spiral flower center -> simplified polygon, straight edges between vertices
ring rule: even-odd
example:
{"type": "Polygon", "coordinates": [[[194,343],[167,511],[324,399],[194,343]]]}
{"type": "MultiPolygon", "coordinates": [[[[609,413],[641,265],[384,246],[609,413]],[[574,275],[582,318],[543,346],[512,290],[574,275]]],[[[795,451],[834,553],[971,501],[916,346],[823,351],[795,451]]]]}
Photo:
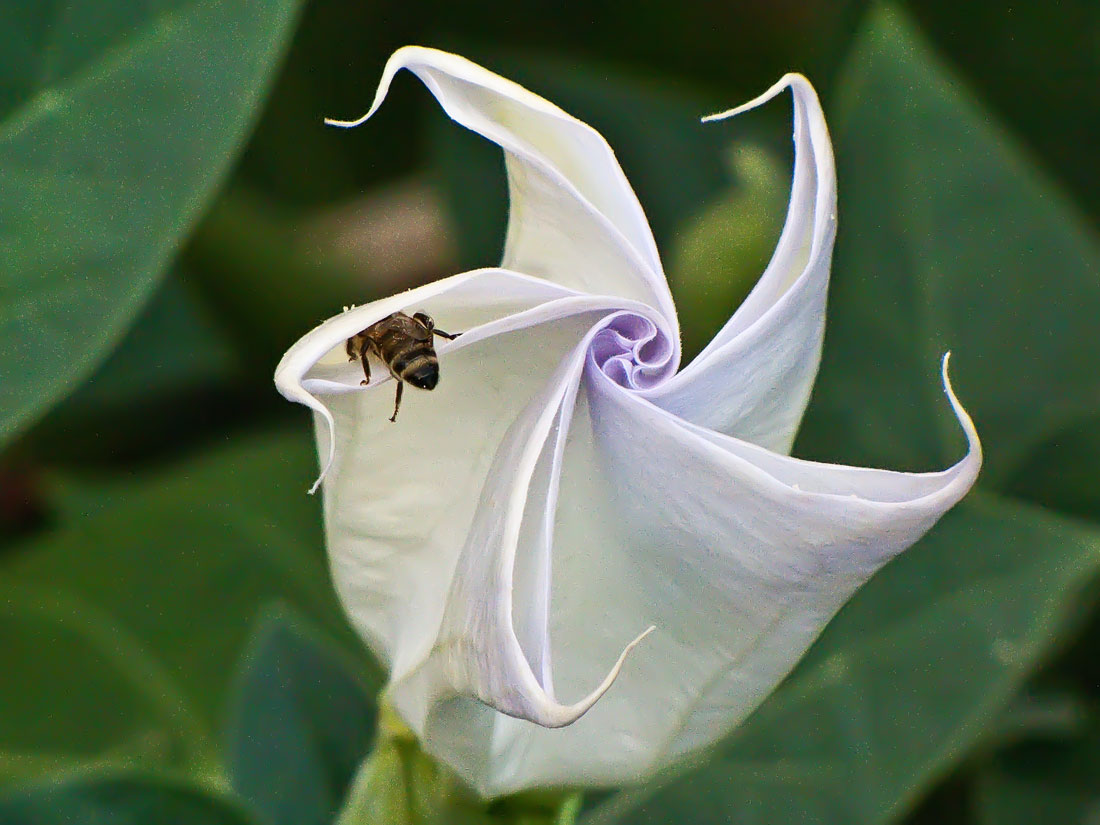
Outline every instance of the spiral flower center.
{"type": "Polygon", "coordinates": [[[589,347],[589,366],[598,370],[619,385],[632,390],[644,390],[660,382],[673,367],[672,361],[673,345],[665,331],[651,319],[636,313],[623,311],[609,316],[604,321],[601,329],[595,334],[589,347]]]}

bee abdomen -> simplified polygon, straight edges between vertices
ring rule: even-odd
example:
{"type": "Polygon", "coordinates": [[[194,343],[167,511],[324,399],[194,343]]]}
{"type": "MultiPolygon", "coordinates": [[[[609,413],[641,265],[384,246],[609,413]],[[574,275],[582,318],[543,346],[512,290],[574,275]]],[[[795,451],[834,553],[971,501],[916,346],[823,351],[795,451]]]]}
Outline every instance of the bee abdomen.
{"type": "Polygon", "coordinates": [[[406,375],[428,364],[438,364],[437,356],[432,352],[427,353],[419,352],[413,353],[403,353],[394,358],[391,365],[394,374],[404,380],[406,375]]]}
{"type": "Polygon", "coordinates": [[[394,353],[394,357],[389,363],[394,376],[421,389],[433,389],[438,382],[439,366],[437,357],[433,347],[428,342],[416,342],[399,352],[394,353]]]}

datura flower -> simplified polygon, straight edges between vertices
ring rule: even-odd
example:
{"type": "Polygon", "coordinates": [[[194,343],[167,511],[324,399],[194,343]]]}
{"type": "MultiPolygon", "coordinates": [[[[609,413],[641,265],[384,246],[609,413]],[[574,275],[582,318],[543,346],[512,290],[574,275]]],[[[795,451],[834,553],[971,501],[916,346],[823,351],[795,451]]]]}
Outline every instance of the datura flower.
{"type": "Polygon", "coordinates": [[[360,125],[380,107],[396,73],[405,68],[422,80],[451,119],[502,147],[511,197],[502,265],[466,272],[337,314],[293,344],[276,370],[278,390],[315,411],[331,574],[351,622],[390,670],[386,699],[433,753],[487,797],[540,785],[592,786],[634,781],[710,744],[746,718],[789,671],[837,610],[878,569],[922,535],[971,488],[982,460],[977,434],[943,374],[947,395],[970,444],[967,456],[943,472],[915,474],[816,463],[788,456],[819,363],[828,277],[836,227],[836,180],[829,136],[817,95],[804,76],[788,74],[756,100],[707,120],[733,116],[789,89],[793,97],[795,159],[788,213],[773,257],[752,292],[702,353],[681,370],[677,315],[648,222],[611,149],[599,133],[542,98],[456,55],[408,46],[391,56],[368,114],[344,127],[360,125]],[[458,338],[437,340],[439,383],[430,393],[411,388],[393,424],[393,377],[380,360],[366,385],[362,364],[348,358],[347,340],[397,312],[425,312],[458,338]]]}

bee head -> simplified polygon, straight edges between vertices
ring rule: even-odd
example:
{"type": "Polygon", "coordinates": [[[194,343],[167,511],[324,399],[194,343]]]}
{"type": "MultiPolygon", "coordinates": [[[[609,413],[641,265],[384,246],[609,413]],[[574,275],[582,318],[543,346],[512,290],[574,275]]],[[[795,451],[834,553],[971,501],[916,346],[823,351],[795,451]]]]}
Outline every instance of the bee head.
{"type": "Polygon", "coordinates": [[[422,312],[417,312],[411,317],[427,330],[430,334],[434,329],[435,324],[433,318],[427,314],[422,312]]]}
{"type": "Polygon", "coordinates": [[[433,360],[420,366],[412,372],[407,373],[403,376],[405,381],[420,389],[431,390],[435,388],[439,379],[439,370],[438,363],[433,360]]]}

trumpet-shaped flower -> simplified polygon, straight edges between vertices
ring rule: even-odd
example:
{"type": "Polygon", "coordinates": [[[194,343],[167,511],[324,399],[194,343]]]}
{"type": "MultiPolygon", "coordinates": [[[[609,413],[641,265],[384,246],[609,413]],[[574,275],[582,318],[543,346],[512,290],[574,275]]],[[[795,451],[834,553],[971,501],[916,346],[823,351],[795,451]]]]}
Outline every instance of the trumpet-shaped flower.
{"type": "Polygon", "coordinates": [[[451,118],[504,149],[510,193],[510,214],[502,264],[453,276],[343,313],[309,332],[288,351],[275,372],[279,391],[315,411],[328,546],[335,585],[353,624],[389,668],[388,700],[432,752],[488,796],[538,785],[593,785],[633,781],[711,743],[745,718],[786,675],[836,611],[879,567],[914,542],[971,487],[982,461],[977,434],[943,374],[948,397],[970,443],[967,457],[943,472],[915,474],[814,463],[788,456],[818,368],[836,220],[835,170],[829,137],[817,96],[806,78],[789,74],[755,101],[713,118],[732,116],[789,89],[793,97],[795,158],[789,210],[774,256],[750,295],[702,353],[682,370],[676,313],[647,220],[610,147],[598,133],[544,99],[457,56],[423,48],[403,48],[390,58],[371,109],[358,124],[378,110],[396,73],[405,68],[421,79],[451,118]],[[410,389],[396,423],[389,422],[393,388],[382,364],[364,387],[362,366],[347,359],[345,341],[395,312],[428,312],[457,339],[439,342],[440,382],[431,393],[410,389]],[[655,631],[626,655],[651,626],[655,631]]]}

